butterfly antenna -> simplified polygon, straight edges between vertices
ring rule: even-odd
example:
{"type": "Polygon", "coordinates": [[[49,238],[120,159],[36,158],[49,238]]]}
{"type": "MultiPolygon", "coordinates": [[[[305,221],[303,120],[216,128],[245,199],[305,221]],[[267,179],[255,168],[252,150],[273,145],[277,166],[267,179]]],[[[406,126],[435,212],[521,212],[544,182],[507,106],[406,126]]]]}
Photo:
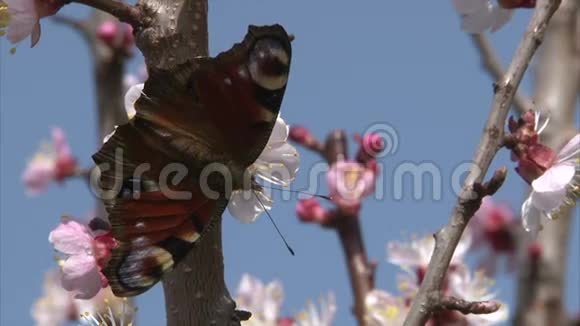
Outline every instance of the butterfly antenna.
{"type": "Polygon", "coordinates": [[[331,201],[331,197],[329,196],[322,195],[310,193],[302,191],[295,190],[289,189],[280,188],[272,186],[268,186],[268,188],[275,190],[283,191],[287,191],[292,193],[303,194],[318,198],[325,199],[323,200],[331,201]]]}
{"type": "Polygon", "coordinates": [[[254,196],[255,196],[267,215],[269,219],[273,225],[283,242],[292,256],[296,255],[295,254],[294,250],[292,249],[283,235],[274,220],[265,206],[262,202],[255,190],[253,190],[254,196]]]}

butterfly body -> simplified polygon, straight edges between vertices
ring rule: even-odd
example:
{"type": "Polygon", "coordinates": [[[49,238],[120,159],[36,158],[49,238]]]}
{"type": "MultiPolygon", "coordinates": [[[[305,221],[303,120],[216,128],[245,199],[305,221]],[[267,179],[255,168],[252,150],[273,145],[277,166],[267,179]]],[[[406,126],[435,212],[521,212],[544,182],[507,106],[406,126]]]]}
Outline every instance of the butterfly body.
{"type": "Polygon", "coordinates": [[[136,105],[137,114],[129,123],[122,125],[93,157],[100,170],[99,184],[112,228],[113,235],[120,243],[113,251],[112,258],[103,270],[116,296],[129,296],[142,293],[155,284],[165,272],[179,262],[211,226],[211,221],[221,216],[232,190],[247,189],[250,185],[247,169],[259,156],[267,142],[277,117],[286,85],[290,64],[291,50],[289,37],[280,25],[261,27],[252,26],[242,42],[214,58],[197,58],[173,71],[150,71],[150,76],[136,105]]]}

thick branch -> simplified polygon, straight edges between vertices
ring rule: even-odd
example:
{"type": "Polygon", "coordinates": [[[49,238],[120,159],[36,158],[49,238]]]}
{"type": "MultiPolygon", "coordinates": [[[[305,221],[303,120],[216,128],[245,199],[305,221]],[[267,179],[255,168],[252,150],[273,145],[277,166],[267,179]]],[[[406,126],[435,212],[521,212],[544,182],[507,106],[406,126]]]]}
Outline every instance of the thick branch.
{"type": "MultiPolygon", "coordinates": [[[[235,303],[231,298],[225,284],[221,234],[221,220],[214,222],[214,226],[205,233],[204,237],[173,270],[164,276],[163,283],[166,303],[167,325],[171,326],[192,325],[240,325],[240,319],[248,318],[246,314],[235,311],[235,303]]],[[[180,76],[177,65],[187,62],[198,56],[208,56],[207,0],[138,0],[137,7],[147,16],[148,22],[138,29],[135,34],[137,45],[144,55],[149,71],[164,72],[163,76],[169,79],[176,75],[175,80],[163,80],[166,85],[181,85],[184,81],[177,76],[180,76]]]]}
{"type": "Polygon", "coordinates": [[[456,247],[469,220],[474,212],[467,207],[477,196],[473,190],[473,185],[477,182],[481,182],[502,142],[506,118],[517,89],[530,62],[535,52],[541,43],[549,20],[560,5],[561,0],[539,0],[527,30],[504,77],[498,82],[490,114],[484,130],[473,161],[474,165],[466,179],[462,190],[447,225],[435,235],[436,245],[426,274],[419,291],[414,299],[409,313],[403,325],[425,325],[437,302],[433,300],[432,294],[440,291],[448,267],[456,247]]]}
{"type": "MultiPolygon", "coordinates": [[[[505,75],[501,63],[494,50],[493,46],[485,34],[469,34],[474,45],[479,52],[480,55],[482,68],[487,72],[494,82],[499,80],[505,75]]],[[[515,106],[520,113],[523,113],[533,109],[533,104],[531,100],[519,91],[517,91],[513,101],[515,106]]]]}
{"type": "MultiPolygon", "coordinates": [[[[542,141],[553,148],[559,148],[577,133],[574,123],[577,106],[577,91],[580,87],[580,67],[578,63],[576,44],[580,38],[580,32],[576,27],[580,22],[578,0],[566,0],[556,13],[546,33],[546,39],[539,55],[536,72],[536,97],[540,108],[550,112],[551,121],[542,135],[542,141]]],[[[543,252],[538,262],[527,260],[520,270],[519,281],[519,297],[516,318],[516,325],[565,325],[568,318],[565,311],[564,299],[569,241],[573,221],[571,211],[566,211],[558,220],[547,223],[538,238],[539,245],[543,252]],[[533,274],[529,272],[533,266],[537,272],[533,274]]],[[[524,244],[522,257],[526,257],[525,252],[528,245],[524,244]]]]}

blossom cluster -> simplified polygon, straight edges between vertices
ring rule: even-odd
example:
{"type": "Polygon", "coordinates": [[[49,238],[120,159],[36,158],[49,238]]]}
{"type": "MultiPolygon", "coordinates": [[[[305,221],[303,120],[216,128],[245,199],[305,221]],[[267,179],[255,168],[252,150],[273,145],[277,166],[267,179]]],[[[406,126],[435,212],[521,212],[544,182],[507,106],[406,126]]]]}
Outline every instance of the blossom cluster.
{"type": "MultiPolygon", "coordinates": [[[[387,251],[387,261],[400,267],[403,272],[397,276],[400,296],[396,296],[380,289],[376,289],[368,294],[365,301],[367,312],[366,319],[368,324],[374,326],[397,326],[402,324],[410,308],[410,304],[416,294],[423,279],[433,251],[435,247],[435,240],[431,235],[426,237],[414,239],[407,243],[393,241],[388,244],[387,251]]],[[[443,285],[443,294],[468,301],[484,301],[493,300],[495,296],[491,290],[493,283],[483,271],[472,272],[464,262],[465,255],[473,244],[473,238],[471,232],[467,232],[460,242],[455,252],[443,285]]],[[[508,319],[508,308],[503,304],[499,310],[493,313],[480,315],[466,315],[453,311],[445,311],[434,314],[427,325],[495,325],[508,319]]]]}
{"type": "Polygon", "coordinates": [[[236,302],[238,309],[245,310],[252,312],[252,317],[247,321],[241,323],[245,326],[329,326],[333,323],[337,309],[334,295],[330,292],[327,296],[320,299],[320,306],[316,307],[312,302],[308,302],[305,309],[293,317],[286,317],[281,314],[281,310],[284,298],[284,292],[282,284],[278,281],[275,281],[265,284],[260,280],[255,277],[245,273],[242,277],[238,287],[236,302]]]}

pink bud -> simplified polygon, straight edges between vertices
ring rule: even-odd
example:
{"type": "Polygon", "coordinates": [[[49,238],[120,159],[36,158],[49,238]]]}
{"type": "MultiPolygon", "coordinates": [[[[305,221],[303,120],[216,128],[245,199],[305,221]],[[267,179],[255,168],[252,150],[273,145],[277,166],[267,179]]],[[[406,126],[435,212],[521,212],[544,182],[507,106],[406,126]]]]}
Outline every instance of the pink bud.
{"type": "Polygon", "coordinates": [[[277,326],[291,326],[295,325],[295,323],[294,319],[287,317],[283,317],[285,318],[280,318],[277,322],[277,326]]]}
{"type": "Polygon", "coordinates": [[[310,143],[313,139],[312,135],[308,129],[302,126],[291,126],[289,134],[289,138],[294,141],[302,144],[306,144],[310,143]]]}
{"type": "Polygon", "coordinates": [[[325,209],[321,207],[318,201],[314,198],[310,198],[308,199],[300,200],[297,206],[296,211],[299,218],[302,222],[309,223],[323,223],[329,213],[325,209]]]}
{"type": "Polygon", "coordinates": [[[379,134],[375,133],[370,133],[363,136],[355,135],[355,140],[359,143],[360,147],[356,156],[356,159],[358,162],[365,163],[376,158],[385,148],[385,142],[383,138],[379,134]]]}
{"type": "Polygon", "coordinates": [[[118,25],[116,22],[110,21],[105,21],[98,27],[97,32],[97,36],[101,41],[110,46],[113,46],[118,33],[118,25]]]}
{"type": "Polygon", "coordinates": [[[363,149],[366,152],[373,155],[374,156],[378,154],[383,151],[385,147],[385,143],[383,138],[378,134],[374,133],[369,133],[371,134],[364,135],[361,141],[361,145],[363,149]]]}

